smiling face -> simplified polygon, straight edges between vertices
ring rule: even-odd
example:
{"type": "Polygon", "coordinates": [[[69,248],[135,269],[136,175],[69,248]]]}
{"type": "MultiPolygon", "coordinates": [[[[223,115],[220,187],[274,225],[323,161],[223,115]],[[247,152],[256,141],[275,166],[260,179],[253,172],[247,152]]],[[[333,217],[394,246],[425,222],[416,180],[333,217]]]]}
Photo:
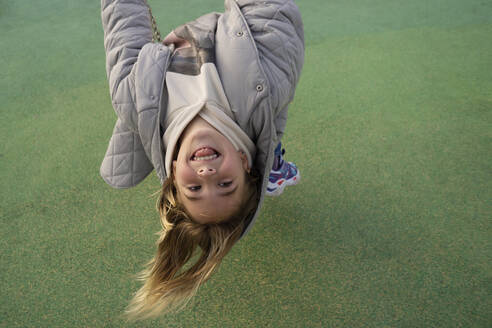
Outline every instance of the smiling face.
{"type": "Polygon", "coordinates": [[[189,124],[183,132],[177,157],[173,162],[173,171],[178,199],[184,206],[195,222],[204,223],[220,222],[226,220],[236,213],[242,205],[247,186],[246,174],[249,170],[246,154],[236,150],[229,140],[198,115],[189,124]]]}

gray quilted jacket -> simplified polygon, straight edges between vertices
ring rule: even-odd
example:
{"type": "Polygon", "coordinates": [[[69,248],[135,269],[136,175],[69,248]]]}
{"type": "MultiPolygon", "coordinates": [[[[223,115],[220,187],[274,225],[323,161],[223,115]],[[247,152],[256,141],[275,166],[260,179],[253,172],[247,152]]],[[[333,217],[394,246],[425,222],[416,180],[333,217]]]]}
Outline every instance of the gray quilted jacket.
{"type": "MultiPolygon", "coordinates": [[[[302,20],[297,7],[292,0],[225,0],[225,12],[207,14],[174,30],[177,35],[186,39],[197,48],[214,48],[215,64],[237,123],[256,145],[257,149],[254,165],[260,174],[261,180],[260,201],[256,213],[249,218],[241,238],[250,230],[260,210],[268,181],[268,174],[273,162],[273,150],[282,136],[286,124],[288,104],[292,101],[304,59],[304,41],[302,20]]],[[[111,186],[117,188],[128,188],[137,185],[154,169],[161,182],[166,179],[164,160],[165,149],[161,140],[167,101],[165,81],[166,71],[173,59],[173,47],[152,42],[153,31],[148,7],[145,0],[101,0],[102,18],[106,56],[106,67],[112,104],[118,117],[100,171],[102,177],[111,186]]]]}

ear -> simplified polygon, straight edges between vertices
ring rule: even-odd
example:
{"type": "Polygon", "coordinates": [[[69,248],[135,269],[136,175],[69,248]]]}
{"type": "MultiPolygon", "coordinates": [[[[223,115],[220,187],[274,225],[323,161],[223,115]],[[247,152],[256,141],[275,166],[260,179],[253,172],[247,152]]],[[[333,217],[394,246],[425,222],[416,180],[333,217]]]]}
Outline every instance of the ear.
{"type": "Polygon", "coordinates": [[[176,175],[176,170],[177,160],[173,160],[172,165],[172,171],[174,178],[176,175]]]}
{"type": "Polygon", "coordinates": [[[244,151],[240,150],[242,151],[239,151],[239,156],[240,156],[243,168],[247,173],[250,173],[251,170],[248,164],[248,159],[244,151]]]}

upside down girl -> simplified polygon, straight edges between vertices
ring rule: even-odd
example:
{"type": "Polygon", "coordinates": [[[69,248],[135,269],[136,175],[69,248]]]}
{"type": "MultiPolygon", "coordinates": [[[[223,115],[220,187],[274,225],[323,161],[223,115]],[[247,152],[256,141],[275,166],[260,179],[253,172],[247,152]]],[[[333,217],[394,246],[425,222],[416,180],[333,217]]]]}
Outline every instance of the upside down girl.
{"type": "Polygon", "coordinates": [[[163,187],[157,203],[162,225],[156,254],[140,276],[143,282],[126,311],[131,318],[144,318],[183,308],[214,271],[234,244],[247,234],[258,216],[265,195],[280,195],[286,186],[296,184],[300,179],[299,170],[294,164],[283,160],[281,142],[286,123],[288,107],[293,98],[304,60],[304,40],[302,20],[297,7],[292,0],[225,0],[225,13],[211,13],[176,28],[161,41],[151,10],[145,0],[101,0],[107,73],[112,104],[118,117],[100,171],[102,178],[114,188],[134,187],[154,169],[163,187]],[[200,253],[195,263],[188,263],[196,252],[200,253]]]}

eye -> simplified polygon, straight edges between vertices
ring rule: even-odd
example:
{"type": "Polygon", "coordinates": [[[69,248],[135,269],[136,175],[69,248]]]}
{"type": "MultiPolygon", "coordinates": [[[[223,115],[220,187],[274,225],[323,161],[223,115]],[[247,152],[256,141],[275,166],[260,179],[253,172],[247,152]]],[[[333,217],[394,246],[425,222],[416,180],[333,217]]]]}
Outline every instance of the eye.
{"type": "Polygon", "coordinates": [[[231,185],[232,183],[232,181],[229,181],[225,182],[219,183],[219,186],[222,187],[227,187],[231,185]]]}
{"type": "Polygon", "coordinates": [[[191,191],[194,192],[195,192],[201,189],[201,186],[199,185],[195,186],[191,186],[187,188],[191,191]]]}

